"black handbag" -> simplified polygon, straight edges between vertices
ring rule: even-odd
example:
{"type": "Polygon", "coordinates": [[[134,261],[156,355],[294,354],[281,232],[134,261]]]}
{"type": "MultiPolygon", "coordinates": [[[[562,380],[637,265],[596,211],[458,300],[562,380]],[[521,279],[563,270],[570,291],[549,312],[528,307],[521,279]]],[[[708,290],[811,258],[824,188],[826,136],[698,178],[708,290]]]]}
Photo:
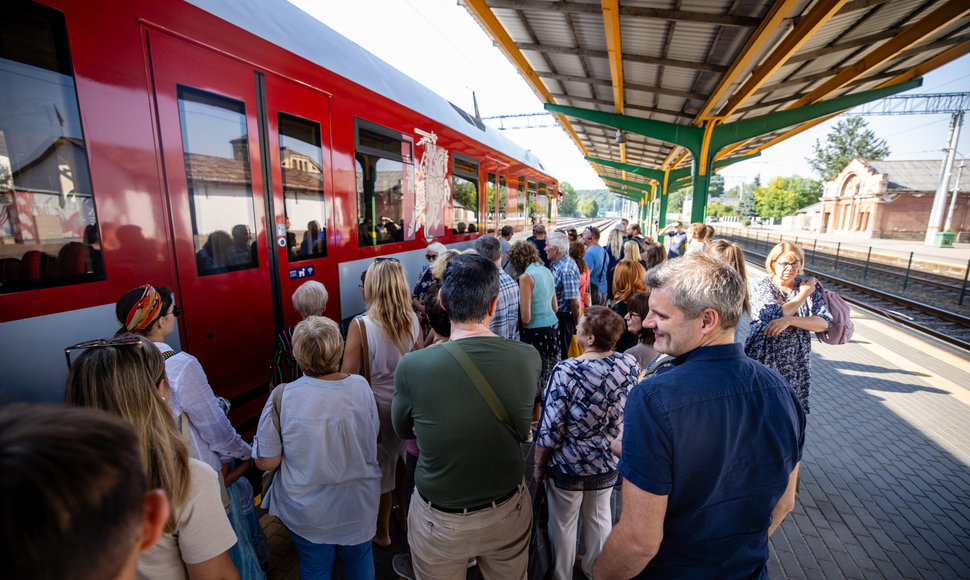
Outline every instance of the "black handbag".
{"type": "Polygon", "coordinates": [[[548,534],[548,506],[544,480],[537,483],[536,493],[533,502],[533,516],[532,533],[529,546],[529,558],[527,571],[529,580],[542,580],[546,578],[552,567],[552,549],[548,534]]]}

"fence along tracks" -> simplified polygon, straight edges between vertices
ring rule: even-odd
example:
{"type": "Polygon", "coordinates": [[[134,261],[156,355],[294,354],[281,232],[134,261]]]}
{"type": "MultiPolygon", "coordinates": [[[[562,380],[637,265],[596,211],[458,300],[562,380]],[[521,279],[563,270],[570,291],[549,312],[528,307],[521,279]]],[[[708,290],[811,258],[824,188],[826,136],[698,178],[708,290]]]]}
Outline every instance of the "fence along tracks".
{"type": "MultiPolygon", "coordinates": [[[[829,289],[840,293],[850,303],[880,314],[897,322],[964,349],[970,351],[970,317],[947,308],[948,303],[958,306],[961,293],[966,293],[965,281],[946,276],[884,264],[877,264],[852,258],[840,257],[836,262],[836,256],[823,252],[814,252],[809,249],[806,253],[806,273],[827,283],[829,289]],[[864,277],[872,276],[873,282],[880,281],[884,284],[896,284],[922,298],[906,297],[858,280],[860,271],[864,277]],[[856,273],[855,280],[838,273],[839,268],[850,269],[856,273]]],[[[777,242],[761,241],[737,236],[723,235],[743,246],[747,260],[762,267],[767,253],[777,242]]]]}

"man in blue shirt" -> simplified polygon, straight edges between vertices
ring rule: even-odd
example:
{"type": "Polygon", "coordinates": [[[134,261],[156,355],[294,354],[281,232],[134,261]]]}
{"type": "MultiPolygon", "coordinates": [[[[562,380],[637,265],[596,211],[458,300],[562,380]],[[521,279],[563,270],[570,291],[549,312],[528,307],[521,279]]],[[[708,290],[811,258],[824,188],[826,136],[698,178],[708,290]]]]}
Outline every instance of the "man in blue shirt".
{"type": "Polygon", "coordinates": [[[581,237],[582,242],[586,248],[584,259],[590,271],[591,304],[605,306],[607,297],[607,258],[605,250],[599,243],[601,233],[597,227],[589,226],[584,231],[581,237]]]}
{"type": "Polygon", "coordinates": [[[674,357],[671,369],[646,379],[630,392],[625,410],[625,428],[618,471],[627,480],[623,487],[623,513],[593,568],[595,578],[767,578],[768,538],[794,506],[796,484],[804,437],[804,414],[791,387],[778,373],[745,356],[733,337],[744,295],[743,281],[728,265],[699,252],[660,265],[646,276],[650,290],[650,311],[642,326],[655,332],[655,349],[674,357]]]}
{"type": "Polygon", "coordinates": [[[678,221],[665,227],[657,234],[658,238],[665,235],[669,238],[668,251],[668,259],[676,258],[685,254],[687,242],[687,233],[683,231],[682,223],[678,221]]]}
{"type": "Polygon", "coordinates": [[[499,278],[500,284],[496,310],[490,324],[490,330],[499,336],[513,340],[519,340],[519,334],[517,326],[519,318],[520,294],[517,282],[500,267],[503,257],[500,240],[490,235],[482,235],[475,241],[475,249],[477,253],[495,264],[499,271],[499,278]]]}

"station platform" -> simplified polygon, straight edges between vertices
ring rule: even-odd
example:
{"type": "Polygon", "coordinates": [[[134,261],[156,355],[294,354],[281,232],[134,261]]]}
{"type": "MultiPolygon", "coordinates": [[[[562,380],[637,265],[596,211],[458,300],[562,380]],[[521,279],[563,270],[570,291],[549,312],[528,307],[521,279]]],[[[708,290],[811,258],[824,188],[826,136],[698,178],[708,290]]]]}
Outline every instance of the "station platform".
{"type": "Polygon", "coordinates": [[[739,235],[774,240],[779,236],[786,241],[796,242],[806,251],[810,251],[817,240],[819,250],[833,253],[838,246],[842,255],[865,260],[871,246],[873,261],[906,267],[911,252],[913,256],[913,268],[963,278],[970,263],[970,243],[955,243],[953,248],[941,248],[925,245],[922,240],[900,239],[878,239],[862,238],[844,234],[822,234],[805,230],[791,230],[776,226],[746,227],[733,223],[712,224],[715,229],[715,238],[730,235],[739,235]]]}
{"type": "MultiPolygon", "coordinates": [[[[813,395],[801,472],[800,494],[794,510],[771,539],[769,570],[772,578],[806,579],[869,578],[970,578],[970,354],[878,316],[853,307],[852,317],[856,328],[852,342],[837,346],[813,342],[813,395]]],[[[296,553],[286,531],[276,519],[266,515],[262,520],[273,551],[269,579],[299,578],[296,553]]],[[[408,551],[405,536],[392,521],[392,548],[374,550],[377,578],[398,579],[391,566],[392,555],[408,551]]],[[[468,578],[481,577],[473,567],[468,578]]],[[[522,447],[531,461],[531,448],[522,447]]],[[[751,267],[749,276],[760,276],[751,267]]]]}

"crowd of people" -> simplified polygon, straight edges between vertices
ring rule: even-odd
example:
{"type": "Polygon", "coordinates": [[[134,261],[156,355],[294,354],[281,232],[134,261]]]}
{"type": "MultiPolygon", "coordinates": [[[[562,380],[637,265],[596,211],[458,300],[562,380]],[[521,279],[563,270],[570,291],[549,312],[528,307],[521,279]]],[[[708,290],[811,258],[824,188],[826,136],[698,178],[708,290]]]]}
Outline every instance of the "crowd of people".
{"type": "Polygon", "coordinates": [[[427,263],[412,288],[397,258],[376,258],[362,275],[361,289],[367,310],[345,329],[323,315],[329,294],[322,282],[305,282],[291,298],[303,320],[279,334],[271,366],[275,389],[266,401],[252,446],[238,437],[196,358],[165,343],[181,313],[172,290],[145,285],[124,294],[115,305],[120,328],[114,337],[69,346],[66,408],[25,406],[0,410],[0,458],[4,495],[44,507],[20,519],[30,529],[19,540],[5,521],[3,577],[31,577],[34,566],[54,578],[70,565],[78,578],[262,578],[266,548],[252,514],[253,490],[243,475],[252,464],[268,474],[261,505],[288,529],[298,552],[301,578],[330,578],[337,558],[347,579],[374,578],[373,550],[389,547],[392,519],[407,534],[411,566],[417,578],[462,578],[471,562],[488,578],[526,578],[533,510],[526,477],[534,477],[547,501],[552,579],[572,579],[574,567],[590,578],[763,576],[769,536],[793,508],[810,394],[810,333],[824,330],[832,320],[814,280],[800,275],[805,256],[795,244],[779,243],[766,258],[767,277],[748,289],[742,248],[729,241],[712,240],[709,225],[676,223],[657,234],[668,246],[643,236],[638,224],[613,228],[602,245],[600,229],[549,233],[538,223],[529,239],[511,242],[512,230],[478,237],[473,248],[461,253],[434,242],[426,248],[427,263]],[[614,527],[610,494],[621,488],[623,512],[614,527]],[[74,533],[110,540],[110,549],[79,543],[74,533]],[[534,441],[534,473],[526,475],[523,445],[534,441]],[[585,555],[576,556],[579,517],[583,520],[585,555]],[[56,546],[63,558],[48,558],[46,548],[56,546]]]}

